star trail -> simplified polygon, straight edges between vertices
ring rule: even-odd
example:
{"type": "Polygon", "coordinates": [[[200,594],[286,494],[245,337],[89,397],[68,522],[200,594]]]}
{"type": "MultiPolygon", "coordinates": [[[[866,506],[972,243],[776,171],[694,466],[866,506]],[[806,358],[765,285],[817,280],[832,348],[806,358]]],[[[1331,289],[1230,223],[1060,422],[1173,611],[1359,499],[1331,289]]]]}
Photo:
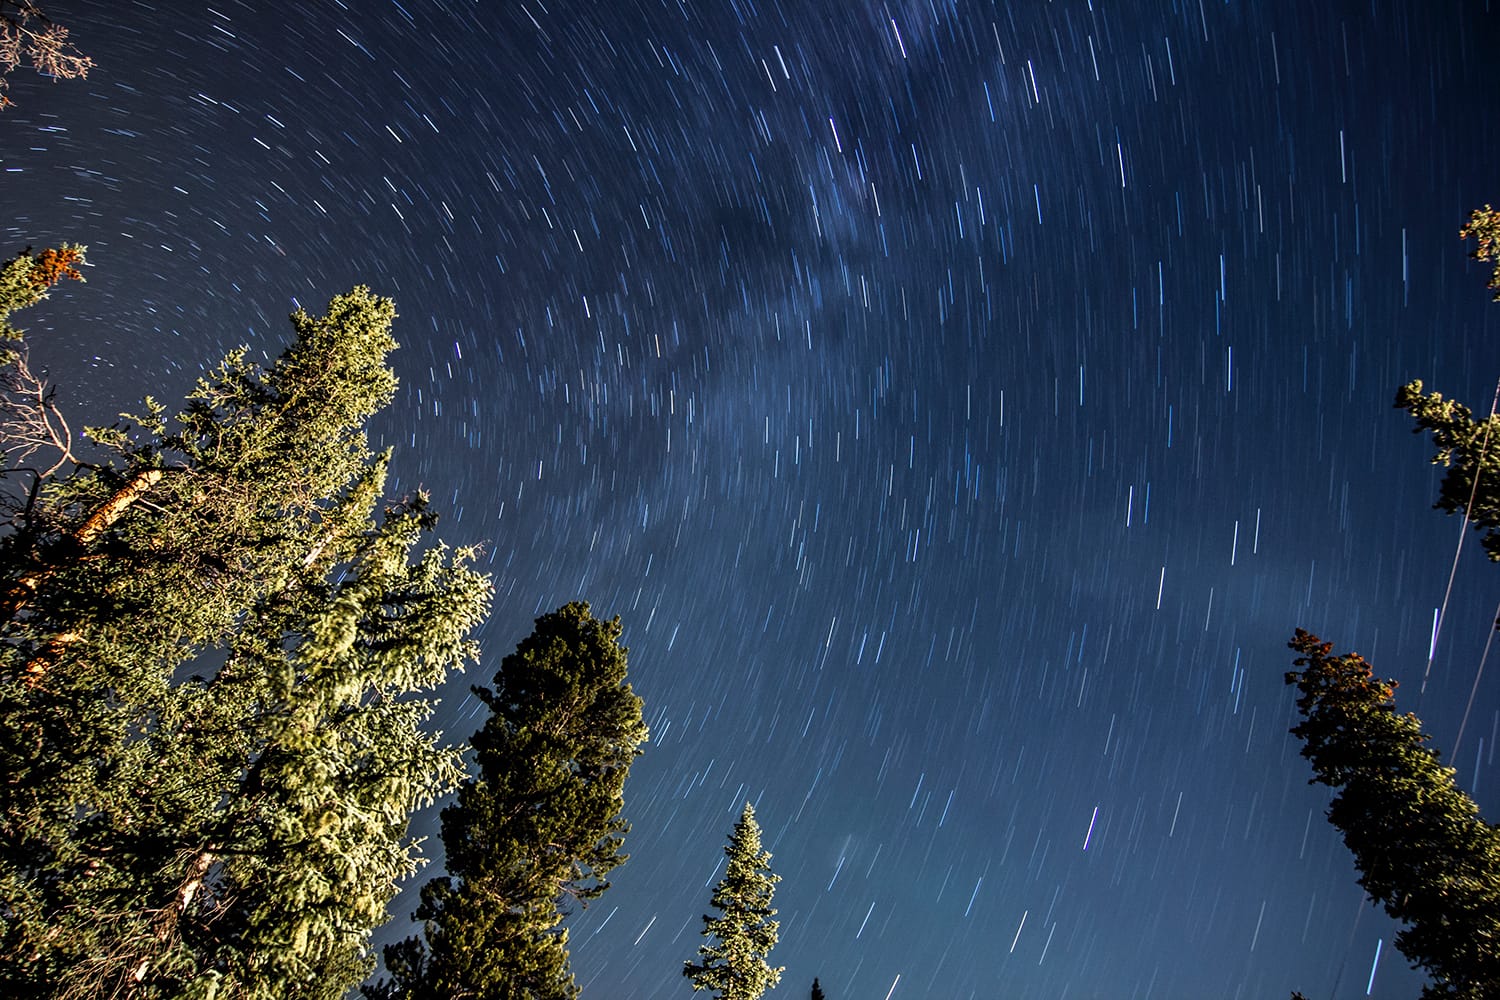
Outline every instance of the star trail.
{"type": "MultiPolygon", "coordinates": [[[[1471,209],[1500,198],[1493,70],[1500,17],[1489,5],[1208,0],[617,0],[335,0],[318,4],[56,1],[45,6],[98,65],[87,80],[54,83],[17,71],[0,124],[6,253],[70,241],[89,246],[89,278],[21,318],[67,405],[97,424],[149,394],[170,402],[235,345],[273,357],[290,332],[284,316],[361,283],[397,300],[401,392],[372,435],[395,450],[393,490],[430,489],[450,543],[481,543],[498,591],[482,662],[445,689],[437,726],[462,739],[480,724],[468,684],[485,682],[537,615],[578,597],[621,619],[652,736],[626,787],[629,860],[604,896],[569,919],[572,965],[587,998],[680,998],[729,827],[751,800],[779,875],[781,995],[916,998],[1413,998],[1422,983],[1390,945],[1396,926],[1369,905],[1294,739],[1287,640],[1298,625],[1369,657],[1446,750],[1454,743],[1500,593],[1500,571],[1466,545],[1440,630],[1437,621],[1461,524],[1432,511],[1438,475],[1391,398],[1411,378],[1482,410],[1500,373],[1496,309],[1456,233],[1471,209]]],[[[1493,801],[1500,689],[1482,677],[1455,768],[1482,806],[1493,801]]],[[[383,941],[412,933],[406,893],[383,941]]],[[[435,865],[442,863],[432,811],[418,818],[435,865]]]]}

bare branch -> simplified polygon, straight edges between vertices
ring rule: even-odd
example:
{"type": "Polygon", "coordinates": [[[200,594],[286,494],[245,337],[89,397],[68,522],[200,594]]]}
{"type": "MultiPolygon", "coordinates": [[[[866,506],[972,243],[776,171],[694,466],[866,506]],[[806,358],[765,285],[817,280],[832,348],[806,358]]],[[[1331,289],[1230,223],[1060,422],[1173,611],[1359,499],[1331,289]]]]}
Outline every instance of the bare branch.
{"type": "Polygon", "coordinates": [[[56,390],[30,369],[26,353],[23,349],[16,352],[13,362],[0,370],[0,450],[9,465],[24,463],[39,451],[55,452],[55,460],[40,473],[41,478],[47,478],[68,462],[76,462],[72,450],[73,444],[70,426],[55,401],[56,390]]]}
{"type": "MultiPolygon", "coordinates": [[[[0,0],[0,91],[6,87],[5,76],[27,61],[39,73],[58,79],[85,78],[94,64],[92,59],[78,51],[69,40],[69,29],[50,21],[33,0],[0,0]]],[[[0,108],[10,106],[13,102],[0,92],[0,108]]]]}

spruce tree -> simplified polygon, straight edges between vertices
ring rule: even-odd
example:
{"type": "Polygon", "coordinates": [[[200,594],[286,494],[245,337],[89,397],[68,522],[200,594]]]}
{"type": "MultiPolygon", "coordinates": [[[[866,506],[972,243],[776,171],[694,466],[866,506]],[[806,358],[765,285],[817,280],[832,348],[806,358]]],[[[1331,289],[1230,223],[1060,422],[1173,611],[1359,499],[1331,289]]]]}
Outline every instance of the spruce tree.
{"type": "Polygon", "coordinates": [[[779,923],[774,919],[776,911],[771,905],[774,888],[781,878],[770,871],[771,854],[761,848],[760,830],[752,805],[747,801],[724,850],[728,858],[725,875],[716,885],[711,902],[721,915],[704,915],[702,936],[707,940],[699,949],[699,962],[685,962],[682,974],[692,980],[693,990],[713,990],[720,1000],[757,1000],[778,983],[783,968],[773,968],[766,961],[778,938],[779,923]]]}
{"type": "MultiPolygon", "coordinates": [[[[331,300],[326,317],[294,313],[295,342],[266,370],[238,350],[198,383],[175,419],[148,397],[144,415],[89,432],[95,455],[52,472],[12,470],[0,557],[0,769],[0,971],[10,996],[339,997],[369,972],[368,935],[386,919],[386,904],[419,859],[406,828],[411,811],[454,787],[462,771],[458,752],[421,728],[431,706],[419,696],[477,653],[469,634],[488,610],[490,583],[467,565],[473,553],[423,545],[434,519],[423,496],[389,506],[377,516],[389,456],[370,453],[363,424],[393,396],[391,303],[361,288],[331,300]]],[[[2,295],[39,266],[18,258],[0,274],[3,311],[28,302],[2,295]]]]}
{"type": "Polygon", "coordinates": [[[1288,673],[1285,680],[1299,689],[1298,707],[1304,720],[1291,731],[1305,743],[1301,754],[1312,762],[1316,781],[1338,790],[1328,810],[1329,821],[1341,831],[1361,873],[1360,886],[1394,918],[1406,924],[1394,942],[1413,965],[1427,971],[1433,981],[1422,997],[1479,1000],[1500,996],[1500,832],[1479,817],[1477,804],[1455,784],[1453,768],[1443,766],[1414,714],[1398,715],[1394,707],[1395,682],[1377,680],[1369,664],[1356,654],[1331,655],[1332,645],[1299,628],[1290,644],[1301,671],[1288,673]]]}
{"type": "Polygon", "coordinates": [[[455,804],[442,811],[442,831],[448,875],[425,884],[416,918],[425,921],[425,941],[413,938],[385,950],[390,979],[364,991],[369,998],[484,998],[488,1000],[568,1000],[579,993],[568,966],[567,931],[559,926],[573,901],[585,906],[608,888],[607,874],[627,857],[620,851],[629,825],[621,818],[624,782],[647,734],[640,701],[626,681],[627,650],[619,644],[621,622],[594,618],[587,603],[573,602],[535,620],[535,630],[501,663],[494,689],[474,689],[492,713],[473,741],[478,775],[462,784],[455,804]]]}

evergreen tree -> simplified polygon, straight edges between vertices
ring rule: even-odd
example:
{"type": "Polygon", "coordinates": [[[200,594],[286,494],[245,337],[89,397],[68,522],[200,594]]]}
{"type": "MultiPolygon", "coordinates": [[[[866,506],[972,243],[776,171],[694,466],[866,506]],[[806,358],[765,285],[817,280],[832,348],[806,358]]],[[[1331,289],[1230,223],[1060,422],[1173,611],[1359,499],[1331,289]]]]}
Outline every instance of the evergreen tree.
{"type": "Polygon", "coordinates": [[[1418,379],[1400,387],[1396,397],[1396,407],[1407,411],[1415,421],[1414,434],[1429,433],[1436,450],[1432,462],[1447,467],[1434,507],[1447,513],[1465,515],[1475,530],[1482,533],[1481,544],[1492,561],[1500,561],[1500,415],[1476,420],[1468,406],[1435,393],[1426,393],[1422,382],[1418,379]]]}
{"type": "Polygon", "coordinates": [[[640,701],[626,681],[627,650],[619,645],[620,622],[595,619],[586,603],[574,602],[535,620],[535,629],[501,664],[494,690],[475,689],[492,714],[473,741],[478,775],[462,785],[456,803],[442,811],[442,831],[448,875],[428,882],[415,917],[425,921],[425,944],[414,937],[385,951],[390,979],[364,991],[368,998],[483,998],[487,1000],[568,1000],[579,993],[568,966],[566,930],[559,927],[571,900],[584,905],[608,889],[607,874],[627,857],[620,851],[628,825],[620,816],[625,778],[647,735],[640,701]]]}
{"type": "Polygon", "coordinates": [[[1479,1000],[1500,996],[1500,832],[1479,817],[1477,804],[1454,783],[1454,769],[1442,765],[1415,715],[1395,713],[1394,682],[1377,680],[1369,664],[1356,654],[1331,655],[1332,645],[1299,628],[1291,643],[1302,671],[1286,674],[1287,683],[1297,685],[1302,722],[1291,731],[1305,743],[1301,754],[1312,762],[1316,782],[1338,789],[1327,814],[1331,823],[1341,831],[1361,873],[1360,884],[1393,917],[1406,925],[1394,941],[1403,954],[1434,980],[1422,997],[1479,1000]]]}
{"type": "MultiPolygon", "coordinates": [[[[1482,544],[1492,561],[1500,561],[1500,432],[1500,419],[1493,412],[1487,418],[1477,421],[1469,407],[1436,393],[1425,392],[1422,381],[1413,381],[1399,388],[1394,405],[1407,411],[1415,421],[1414,434],[1430,434],[1436,449],[1432,462],[1447,467],[1435,507],[1448,513],[1464,514],[1475,529],[1483,533],[1482,544]]],[[[1477,261],[1496,264],[1488,284],[1500,303],[1500,212],[1487,205],[1473,212],[1459,234],[1461,239],[1475,239],[1476,245],[1470,256],[1477,261]]]]}
{"type": "Polygon", "coordinates": [[[705,915],[702,936],[707,940],[699,949],[700,962],[686,962],[682,973],[692,980],[693,990],[714,990],[719,1000],[756,1000],[778,983],[783,968],[772,968],[766,960],[778,939],[779,924],[774,918],[777,911],[770,905],[779,876],[770,871],[771,854],[761,848],[760,830],[752,805],[747,802],[724,850],[728,858],[725,876],[717,883],[710,902],[722,913],[717,917],[705,915]]]}
{"type": "MultiPolygon", "coordinates": [[[[293,314],[296,340],[267,371],[235,352],[198,384],[175,420],[148,397],[145,416],[88,432],[101,460],[23,474],[29,485],[12,490],[0,548],[0,783],[0,970],[9,996],[339,997],[369,972],[368,937],[418,858],[406,828],[411,811],[456,785],[461,757],[421,729],[430,705],[412,694],[435,686],[477,651],[468,636],[487,612],[490,583],[468,566],[472,553],[434,546],[414,555],[434,520],[422,496],[375,513],[390,456],[370,453],[363,425],[394,394],[390,302],[357,289],[332,300],[326,317],[293,314]]],[[[24,255],[0,272],[4,332],[32,274],[60,262],[24,255]]]]}
{"type": "Polygon", "coordinates": [[[820,986],[818,978],[816,976],[812,985],[810,1000],[825,1000],[825,996],[820,986]]]}

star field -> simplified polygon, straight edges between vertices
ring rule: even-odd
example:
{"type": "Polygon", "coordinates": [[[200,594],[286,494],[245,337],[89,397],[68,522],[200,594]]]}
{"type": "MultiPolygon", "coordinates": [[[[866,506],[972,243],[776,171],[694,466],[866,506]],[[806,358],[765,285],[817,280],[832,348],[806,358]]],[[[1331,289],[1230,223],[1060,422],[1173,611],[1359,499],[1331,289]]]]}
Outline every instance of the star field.
{"type": "MultiPolygon", "coordinates": [[[[844,998],[1192,998],[1415,997],[1421,982],[1391,945],[1395,926],[1368,905],[1293,739],[1286,642],[1297,625],[1369,657],[1448,753],[1456,737],[1500,594],[1500,573],[1467,545],[1422,689],[1460,525],[1431,511],[1437,473],[1390,399],[1412,377],[1481,411],[1500,368],[1496,310],[1456,234],[1470,209],[1499,199],[1493,62],[1500,18],[1488,5],[1196,0],[782,2],[355,0],[300,4],[58,1],[46,9],[98,63],[88,80],[54,84],[16,72],[0,127],[0,228],[13,250],[68,240],[89,245],[90,277],[22,319],[66,400],[97,423],[149,393],[168,401],[236,344],[275,356],[289,331],[284,316],[362,282],[398,301],[400,396],[372,430],[395,454],[393,490],[431,489],[449,542],[481,542],[498,590],[482,662],[446,689],[437,724],[460,739],[480,724],[468,684],[485,682],[537,615],[576,597],[621,620],[653,738],[626,786],[630,855],[607,895],[570,920],[573,968],[588,997],[688,997],[683,977],[733,818],[753,800],[779,875],[781,995],[844,998]]],[[[1455,767],[1483,806],[1493,802],[1500,688],[1482,676],[1455,767]]],[[[387,937],[410,934],[405,895],[387,937]]]]}

